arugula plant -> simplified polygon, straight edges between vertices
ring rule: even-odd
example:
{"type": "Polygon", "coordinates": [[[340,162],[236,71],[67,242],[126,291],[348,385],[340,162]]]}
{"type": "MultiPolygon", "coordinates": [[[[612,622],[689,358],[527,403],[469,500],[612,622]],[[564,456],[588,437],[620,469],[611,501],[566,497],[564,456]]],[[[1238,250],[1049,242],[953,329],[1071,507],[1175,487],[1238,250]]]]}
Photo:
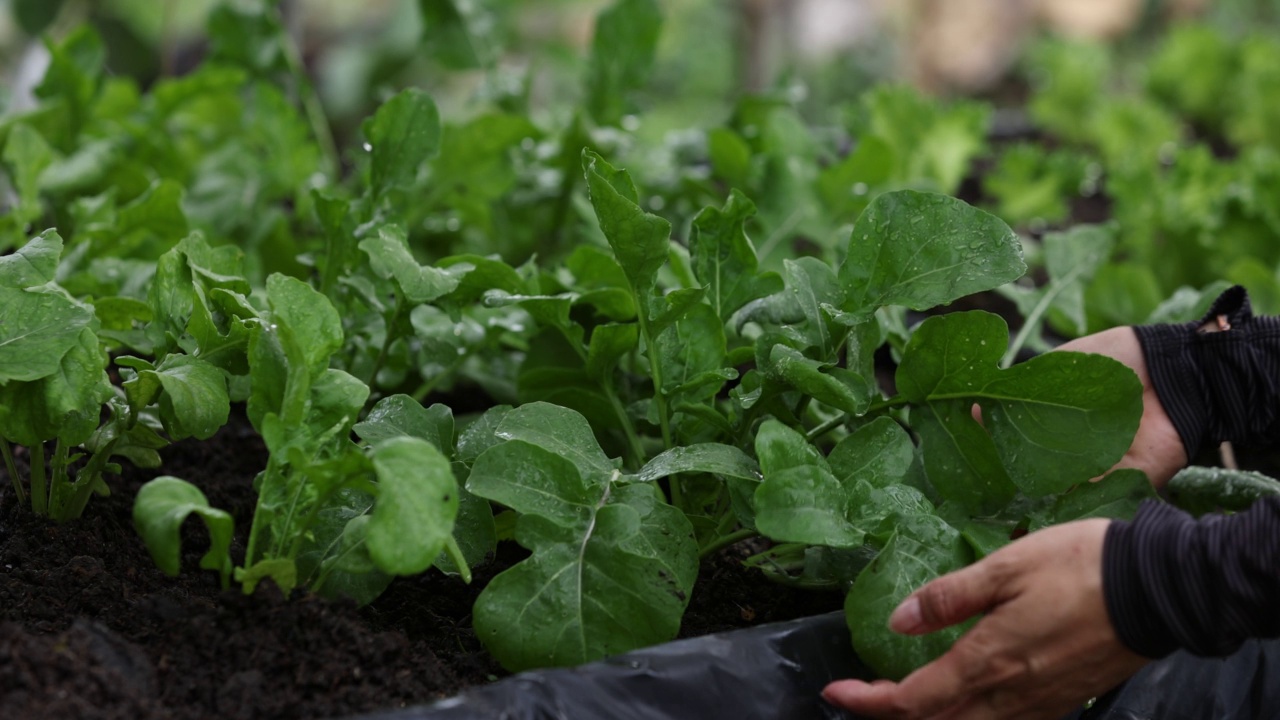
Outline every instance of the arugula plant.
{"type": "MultiPolygon", "coordinates": [[[[758,533],[821,562],[807,563],[799,581],[815,585],[853,581],[847,607],[855,646],[881,673],[899,675],[947,647],[954,634],[907,640],[890,636],[884,626],[891,606],[918,584],[989,551],[1038,518],[1060,519],[1070,512],[1120,512],[1122,507],[1087,484],[1124,454],[1140,416],[1140,387],[1131,371],[1111,359],[1057,352],[1002,369],[1009,333],[1000,317],[978,311],[935,316],[911,331],[901,323],[903,309],[923,311],[1011,281],[1024,271],[1017,237],[997,218],[946,196],[911,191],[885,192],[860,215],[837,267],[812,257],[784,261],[782,274],[762,273],[743,227],[755,208],[741,193],[697,216],[687,255],[672,247],[668,222],[640,208],[635,182],[595,153],[585,152],[582,165],[589,196],[611,256],[590,251],[600,289],[531,296],[491,290],[489,304],[522,306],[545,331],[534,333],[521,377],[524,406],[487,415],[482,427],[500,441],[475,458],[467,490],[508,507],[520,517],[514,537],[534,555],[495,578],[476,603],[476,628],[489,649],[511,669],[579,662],[673,636],[701,555],[758,533]],[[895,395],[884,396],[875,377],[874,353],[887,341],[899,355],[895,395]],[[844,438],[825,453],[828,434],[844,438]],[[1072,511],[1061,509],[1059,497],[1072,497],[1072,511]],[[622,457],[611,461],[601,441],[622,457]],[[542,402],[547,396],[577,411],[542,402]],[[545,391],[552,378],[566,386],[545,391]]],[[[1133,494],[1145,478],[1107,481],[1133,494]]],[[[767,562],[784,572],[791,558],[773,550],[767,562]]],[[[1074,266],[1061,270],[1072,293],[1079,293],[1074,266]]],[[[1068,292],[1054,286],[1043,308],[1068,292]]]]}
{"type": "Polygon", "coordinates": [[[453,422],[447,407],[425,410],[408,398],[391,396],[375,406],[363,423],[356,424],[370,391],[362,381],[328,364],[342,345],[341,321],[334,307],[316,290],[298,279],[273,274],[267,281],[266,307],[248,320],[249,417],[271,451],[268,466],[255,481],[258,498],[243,564],[234,568],[227,543],[233,518],[209,505],[197,487],[170,476],[150,482],[141,489],[133,508],[136,526],[160,567],[173,575],[178,572],[181,522],[195,512],[207,524],[213,543],[201,566],[220,571],[225,585],[233,577],[250,593],[263,578],[271,578],[286,594],[301,584],[322,593],[347,595],[364,604],[378,596],[394,576],[418,573],[438,562],[469,578],[468,558],[452,535],[461,500],[449,457],[453,450],[453,422]],[[359,445],[350,438],[353,428],[363,441],[359,445]]]}

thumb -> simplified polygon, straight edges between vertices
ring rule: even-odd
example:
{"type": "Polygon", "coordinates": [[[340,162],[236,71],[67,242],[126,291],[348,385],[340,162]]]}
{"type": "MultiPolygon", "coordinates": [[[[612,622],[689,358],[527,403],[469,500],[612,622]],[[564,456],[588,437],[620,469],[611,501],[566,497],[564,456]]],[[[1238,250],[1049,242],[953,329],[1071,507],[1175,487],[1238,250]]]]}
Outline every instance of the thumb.
{"type": "Polygon", "coordinates": [[[929,633],[963,621],[994,606],[998,601],[998,584],[991,578],[985,560],[965,568],[940,577],[926,584],[907,597],[892,613],[889,620],[890,629],[899,633],[915,635],[929,633]]]}

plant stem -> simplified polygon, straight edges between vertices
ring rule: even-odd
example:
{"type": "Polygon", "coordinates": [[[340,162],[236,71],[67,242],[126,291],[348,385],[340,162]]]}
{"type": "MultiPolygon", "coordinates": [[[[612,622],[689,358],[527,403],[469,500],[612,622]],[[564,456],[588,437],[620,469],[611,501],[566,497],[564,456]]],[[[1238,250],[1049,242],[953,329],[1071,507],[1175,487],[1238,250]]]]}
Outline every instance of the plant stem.
{"type": "Polygon", "coordinates": [[[705,558],[724,548],[728,547],[739,542],[759,535],[758,531],[746,528],[744,528],[726,535],[720,536],[699,551],[699,558],[705,558]]]}
{"type": "Polygon", "coordinates": [[[1070,285],[1081,273],[1083,266],[1078,267],[1059,280],[1051,283],[1030,313],[1027,314],[1023,323],[1001,360],[1000,365],[1002,369],[1010,367],[1016,358],[1018,353],[1030,338],[1032,333],[1040,328],[1042,318],[1058,295],[1070,285]]]}
{"type": "Polygon", "coordinates": [[[612,385],[600,384],[623,428],[634,469],[638,470],[644,465],[644,454],[642,446],[629,415],[617,395],[612,385]]]}
{"type": "Polygon", "coordinates": [[[339,176],[341,168],[339,154],[324,110],[303,65],[298,47],[288,30],[284,19],[277,8],[277,18],[280,23],[284,56],[289,72],[297,86],[299,97],[316,141],[322,152],[327,163],[330,178],[336,182],[339,176]]]}
{"type": "Polygon", "coordinates": [[[671,449],[672,445],[668,410],[663,392],[663,378],[660,361],[657,356],[656,345],[650,332],[650,328],[646,315],[647,311],[640,300],[640,293],[636,292],[635,296],[638,310],[637,317],[641,332],[645,339],[645,351],[649,362],[650,372],[654,385],[654,394],[653,399],[657,406],[659,418],[659,422],[664,444],[664,449],[671,449]]]}
{"type": "Polygon", "coordinates": [[[50,466],[51,472],[49,488],[49,516],[57,522],[64,522],[75,517],[70,511],[70,500],[72,493],[72,484],[69,478],[68,464],[68,448],[62,440],[57,439],[50,466]]]}
{"type": "Polygon", "coordinates": [[[3,457],[7,472],[9,475],[19,504],[26,504],[27,500],[27,496],[20,477],[18,473],[11,446],[6,439],[0,437],[0,453],[3,457]]]}
{"type": "Polygon", "coordinates": [[[41,516],[47,516],[49,512],[49,494],[47,482],[43,441],[30,446],[31,492],[31,504],[33,512],[41,516]]]}
{"type": "Polygon", "coordinates": [[[395,308],[386,326],[384,340],[366,383],[371,388],[375,387],[376,379],[389,354],[389,349],[395,338],[394,329],[399,323],[405,306],[402,296],[397,293],[395,308]]]}
{"type": "Polygon", "coordinates": [[[806,433],[806,437],[809,441],[813,441],[840,426],[847,420],[847,413],[840,413],[835,417],[823,422],[806,433]]]}
{"type": "Polygon", "coordinates": [[[458,569],[464,583],[469,584],[472,582],[472,574],[468,564],[454,536],[450,535],[446,540],[445,550],[458,569]]]}

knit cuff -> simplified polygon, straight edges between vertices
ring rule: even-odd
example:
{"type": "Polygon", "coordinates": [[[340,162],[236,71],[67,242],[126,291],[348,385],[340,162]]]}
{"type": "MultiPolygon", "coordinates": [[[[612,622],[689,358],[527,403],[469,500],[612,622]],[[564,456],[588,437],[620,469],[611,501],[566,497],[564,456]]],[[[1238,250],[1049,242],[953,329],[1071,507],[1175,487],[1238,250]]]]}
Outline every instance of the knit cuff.
{"type": "Polygon", "coordinates": [[[1154,389],[1180,437],[1189,458],[1194,458],[1203,450],[1225,440],[1245,446],[1267,443],[1280,436],[1280,386],[1280,317],[1254,317],[1245,288],[1236,285],[1223,293],[1200,322],[1135,327],[1154,389]],[[1206,323],[1218,326],[1222,332],[1201,332],[1206,323]]]}

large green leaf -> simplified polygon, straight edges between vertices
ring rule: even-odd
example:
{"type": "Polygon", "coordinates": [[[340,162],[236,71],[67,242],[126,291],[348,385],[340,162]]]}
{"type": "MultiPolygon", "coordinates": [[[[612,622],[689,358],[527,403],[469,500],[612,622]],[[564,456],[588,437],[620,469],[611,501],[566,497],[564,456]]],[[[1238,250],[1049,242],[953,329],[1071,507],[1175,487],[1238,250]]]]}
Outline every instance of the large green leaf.
{"type": "MultiPolygon", "coordinates": [[[[696,576],[697,560],[692,528],[682,513],[658,499],[651,487],[641,485],[616,487],[605,481],[594,488],[597,493],[573,518],[558,521],[539,514],[522,514],[517,525],[517,541],[534,552],[530,558],[495,577],[476,600],[474,611],[476,634],[506,668],[516,671],[543,666],[574,665],[674,638],[696,576]]],[[[504,464],[500,447],[481,456],[471,478],[484,477],[504,464]]],[[[541,460],[552,456],[528,445],[541,460]]],[[[560,471],[577,472],[567,464],[560,471]]]]}
{"type": "Polygon", "coordinates": [[[452,412],[446,405],[434,404],[428,409],[408,395],[396,394],[381,399],[371,410],[363,421],[355,425],[354,430],[366,444],[375,445],[385,440],[402,436],[415,437],[427,441],[446,456],[452,455],[454,443],[454,421],[452,412]]]}
{"type": "Polygon", "coordinates": [[[0,256],[0,288],[25,289],[46,284],[54,280],[64,243],[56,230],[50,229],[42,233],[11,254],[0,256]]]}
{"type": "Polygon", "coordinates": [[[434,562],[452,533],[459,506],[458,487],[447,458],[426,440],[403,436],[386,440],[374,447],[373,463],[378,479],[378,496],[368,528],[367,541],[370,555],[380,569],[390,574],[407,575],[422,572],[434,562]]]}
{"type": "Polygon", "coordinates": [[[8,139],[4,144],[3,159],[8,166],[12,184],[18,195],[16,207],[10,208],[12,230],[19,233],[25,232],[28,224],[39,218],[42,212],[39,194],[39,181],[41,173],[51,164],[54,158],[52,150],[41,134],[25,124],[17,124],[9,130],[8,139]]]}
{"type": "Polygon", "coordinates": [[[758,482],[761,478],[758,464],[749,456],[737,447],[716,443],[701,443],[675,447],[656,456],[642,467],[631,479],[642,482],[649,482],[675,474],[687,472],[700,472],[758,482]]]}
{"type": "Polygon", "coordinates": [[[888,629],[889,615],[907,595],[934,578],[962,567],[973,559],[959,532],[934,515],[917,515],[904,518],[896,532],[873,562],[860,573],[846,599],[845,609],[854,647],[860,658],[869,664],[879,677],[898,680],[947,651],[969,625],[965,624],[921,636],[900,635],[888,629]]]}
{"type": "Polygon", "coordinates": [[[542,402],[537,402],[521,406],[506,413],[496,430],[497,437],[507,440],[519,440],[539,446],[572,463],[586,477],[602,475],[609,476],[615,471],[615,465],[602,451],[590,426],[582,415],[566,408],[542,402]]]}
{"type": "Polygon", "coordinates": [[[755,250],[745,232],[745,225],[756,213],[755,205],[740,191],[733,189],[723,208],[707,207],[696,216],[692,224],[689,245],[695,275],[707,291],[707,300],[723,322],[747,302],[770,295],[781,290],[776,274],[757,275],[758,262],[755,250]]]}
{"type": "Polygon", "coordinates": [[[814,462],[822,456],[801,434],[774,420],[762,424],[755,444],[764,470],[764,480],[755,491],[756,525],[763,534],[777,541],[806,543],[842,548],[857,548],[890,515],[932,511],[932,506],[915,489],[895,484],[903,478],[909,465],[898,462],[902,438],[890,432],[879,422],[864,427],[848,439],[840,457],[843,474],[837,478],[826,461],[814,462]]]}
{"type": "Polygon", "coordinates": [[[914,458],[915,448],[908,433],[893,419],[886,417],[878,417],[839,442],[831,451],[827,459],[834,474],[846,482],[851,479],[864,480],[876,487],[884,487],[902,481],[906,476],[914,458]]]}
{"type": "Polygon", "coordinates": [[[382,105],[365,125],[364,133],[371,146],[370,184],[375,194],[380,196],[392,188],[412,185],[422,164],[439,152],[441,129],[439,113],[434,102],[426,92],[410,87],[382,105]]]}
{"type": "Polygon", "coordinates": [[[655,347],[648,352],[656,352],[662,375],[663,386],[660,391],[669,397],[694,402],[704,402],[714,397],[727,377],[720,372],[726,364],[726,341],[722,322],[709,305],[697,303],[682,318],[670,325],[655,338],[655,347]]]}
{"type": "Polygon", "coordinates": [[[393,279],[407,300],[413,303],[430,302],[454,291],[458,286],[461,278],[473,268],[468,264],[458,264],[446,269],[419,265],[409,249],[406,231],[400,225],[383,225],[377,232],[359,243],[359,247],[369,256],[372,269],[381,277],[393,279]]]}
{"type": "Polygon", "coordinates": [[[47,231],[13,254],[0,258],[0,385],[12,381],[31,381],[45,377],[57,371],[64,355],[79,342],[81,331],[96,324],[93,309],[69,297],[66,292],[50,281],[62,247],[61,238],[53,231],[47,231]]]}
{"type": "Polygon", "coordinates": [[[476,601],[475,626],[483,642],[505,666],[513,670],[550,665],[571,665],[672,638],[677,629],[697,571],[697,548],[690,523],[680,511],[663,502],[653,485],[645,483],[622,484],[620,472],[605,458],[583,417],[565,409],[537,402],[505,413],[494,435],[507,441],[488,448],[476,459],[467,482],[469,492],[505,505],[520,514],[516,537],[533,555],[495,578],[476,601]]]}
{"type": "Polygon", "coordinates": [[[28,382],[11,382],[0,387],[0,436],[21,445],[32,446],[40,442],[57,438],[67,445],[74,446],[86,442],[99,425],[103,405],[111,396],[112,390],[106,371],[106,354],[100,349],[97,337],[91,328],[81,328],[75,338],[72,347],[62,355],[52,372],[37,380],[28,382]]]}
{"type": "Polygon", "coordinates": [[[617,170],[597,154],[584,148],[582,162],[591,200],[602,230],[635,293],[643,302],[654,285],[657,272],[665,263],[669,254],[671,226],[667,220],[646,212],[639,206],[636,190],[626,172],[617,170]]]}
{"type": "Polygon", "coordinates": [[[160,476],[146,483],[138,490],[133,509],[134,525],[158,567],[168,575],[175,576],[180,572],[181,526],[187,517],[194,514],[202,519],[209,533],[210,547],[199,562],[202,568],[220,571],[225,585],[230,574],[232,562],[229,553],[233,530],[233,519],[227,512],[211,507],[202,491],[190,483],[172,476],[160,476]]]}
{"type": "Polygon", "coordinates": [[[966,295],[995,288],[1021,276],[1026,270],[1017,236],[1003,221],[962,201],[943,195],[904,190],[882,194],[863,212],[854,225],[846,258],[839,270],[839,279],[847,294],[843,308],[849,312],[868,313],[883,305],[902,305],[919,311],[946,304],[966,295]]]}
{"type": "Polygon", "coordinates": [[[1126,468],[1113,471],[1097,482],[1085,482],[1058,497],[1044,516],[1034,518],[1028,529],[1032,531],[1050,525],[1097,517],[1107,518],[1130,519],[1136,514],[1138,507],[1143,501],[1158,498],[1155,490],[1145,473],[1138,469],[1126,468]]]}
{"type": "Polygon", "coordinates": [[[458,69],[476,68],[488,60],[487,45],[476,41],[481,39],[474,34],[466,10],[475,6],[459,3],[454,0],[419,0],[418,4],[423,20],[423,38],[433,57],[448,67],[458,69]]]}
{"type": "Polygon", "coordinates": [[[221,370],[197,357],[179,354],[170,354],[155,369],[139,372],[139,380],[152,375],[165,392],[159,397],[161,416],[166,430],[174,441],[190,437],[207,440],[226,423],[229,416],[230,404],[225,377],[221,370]]]}
{"type": "Polygon", "coordinates": [[[1001,317],[977,310],[931,318],[922,323],[908,343],[895,379],[903,398],[922,408],[912,413],[913,425],[921,435],[927,472],[934,485],[947,497],[971,509],[988,509],[994,500],[1012,495],[1003,485],[1001,465],[1018,488],[1030,496],[1053,494],[1105,472],[1124,455],[1132,440],[1142,413],[1141,385],[1133,371],[1122,364],[1105,356],[1060,352],[1049,353],[1002,371],[998,365],[1009,335],[1001,317]],[[971,405],[980,404],[985,430],[970,416],[971,405]]]}
{"type": "Polygon", "coordinates": [[[587,109],[596,122],[603,125],[616,125],[627,111],[628,95],[643,86],[653,65],[662,21],[661,11],[656,0],[619,0],[598,16],[593,42],[587,82],[587,109]]]}

